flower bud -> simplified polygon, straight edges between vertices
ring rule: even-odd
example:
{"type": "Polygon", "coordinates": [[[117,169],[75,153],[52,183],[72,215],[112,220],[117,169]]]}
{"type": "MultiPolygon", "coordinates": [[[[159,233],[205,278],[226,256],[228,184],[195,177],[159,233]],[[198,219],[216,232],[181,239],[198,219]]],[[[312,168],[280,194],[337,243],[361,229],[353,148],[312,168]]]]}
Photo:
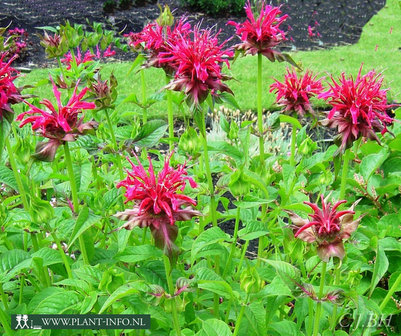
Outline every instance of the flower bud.
{"type": "Polygon", "coordinates": [[[249,183],[247,182],[242,170],[236,170],[231,176],[230,181],[228,185],[232,194],[237,197],[240,196],[246,195],[249,191],[249,183]]]}
{"type": "Polygon", "coordinates": [[[250,268],[252,269],[248,269],[241,274],[240,279],[240,285],[241,289],[247,293],[247,294],[259,292],[263,286],[264,282],[260,278],[259,274],[255,268],[250,268]]]}
{"type": "Polygon", "coordinates": [[[199,137],[196,131],[191,127],[189,127],[182,135],[180,138],[178,146],[179,146],[179,149],[186,153],[194,158],[198,157],[200,155],[201,147],[201,142],[199,137]]]}

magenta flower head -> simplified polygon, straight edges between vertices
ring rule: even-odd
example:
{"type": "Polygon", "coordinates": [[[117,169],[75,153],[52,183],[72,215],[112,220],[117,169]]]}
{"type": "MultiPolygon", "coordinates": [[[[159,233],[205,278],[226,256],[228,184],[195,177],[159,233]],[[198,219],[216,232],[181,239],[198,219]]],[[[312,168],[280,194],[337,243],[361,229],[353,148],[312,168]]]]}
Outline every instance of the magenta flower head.
{"type": "Polygon", "coordinates": [[[16,77],[17,79],[18,73],[15,69],[10,66],[13,61],[18,56],[15,56],[8,60],[8,62],[2,62],[6,56],[6,54],[0,55],[0,123],[4,117],[11,122],[12,118],[13,111],[11,105],[22,101],[23,99],[20,92],[20,89],[16,88],[13,82],[16,77]]]}
{"type": "Polygon", "coordinates": [[[229,49],[223,50],[226,41],[221,44],[218,41],[218,33],[214,36],[209,29],[201,30],[197,27],[194,28],[192,39],[182,36],[178,37],[174,42],[170,44],[170,50],[162,54],[162,63],[167,63],[176,69],[175,77],[166,88],[177,91],[183,91],[187,96],[190,102],[197,105],[203,102],[209,94],[217,94],[217,91],[233,93],[229,87],[221,81],[230,78],[221,72],[223,62],[229,67],[229,63],[227,58],[233,56],[233,52],[229,49]]]}
{"type": "Polygon", "coordinates": [[[238,23],[231,21],[227,23],[236,27],[236,33],[243,42],[236,46],[236,49],[243,51],[246,55],[249,54],[254,55],[260,53],[273,62],[280,53],[272,49],[281,43],[281,42],[286,40],[286,33],[278,27],[288,18],[288,15],[279,16],[282,14],[280,7],[275,7],[268,5],[262,0],[260,15],[256,18],[252,10],[249,0],[246,4],[245,8],[247,19],[244,23],[238,23]]]}
{"type": "Polygon", "coordinates": [[[340,150],[344,150],[352,145],[353,141],[361,137],[373,139],[380,143],[380,142],[375,132],[379,131],[383,134],[387,132],[387,125],[391,124],[394,120],[387,114],[386,110],[394,105],[387,104],[387,93],[388,89],[381,89],[383,78],[381,73],[378,74],[373,70],[362,76],[361,73],[362,65],[355,80],[351,76],[347,78],[343,72],[338,82],[332,78],[332,83],[327,91],[319,95],[318,98],[322,98],[328,101],[332,108],[323,124],[333,128],[337,127],[341,140],[340,150]]]}
{"type": "Polygon", "coordinates": [[[75,141],[78,136],[84,134],[97,126],[95,121],[83,122],[84,116],[80,116],[84,110],[95,109],[95,103],[82,101],[88,89],[84,88],[82,91],[77,93],[78,82],[71,97],[64,107],[61,102],[61,94],[58,90],[52,78],[50,77],[53,86],[53,90],[57,103],[56,108],[48,99],[44,99],[39,103],[45,106],[48,110],[43,110],[25,101],[25,102],[31,109],[18,115],[17,121],[22,121],[20,127],[30,123],[33,131],[39,131],[40,135],[49,139],[48,143],[39,142],[36,148],[36,152],[34,156],[38,159],[44,161],[53,161],[57,148],[66,141],[75,141]]]}
{"type": "Polygon", "coordinates": [[[349,238],[356,229],[362,217],[355,220],[353,219],[354,209],[358,201],[353,204],[349,210],[339,211],[337,210],[340,205],[347,202],[346,200],[339,201],[333,205],[323,198],[321,194],[321,204],[322,208],[319,208],[317,204],[309,202],[305,202],[314,212],[310,214],[311,220],[304,219],[292,212],[289,212],[295,233],[295,237],[310,243],[316,242],[318,255],[322,260],[327,262],[330,258],[335,256],[343,260],[345,253],[343,241],[349,238]]]}
{"type": "Polygon", "coordinates": [[[151,159],[148,156],[149,164],[148,173],[136,156],[138,165],[136,165],[128,159],[132,167],[131,171],[127,171],[128,175],[126,179],[117,184],[117,188],[125,187],[126,191],[125,195],[126,199],[125,203],[131,201],[135,202],[133,208],[117,213],[116,217],[125,220],[129,220],[121,227],[131,231],[135,226],[144,227],[150,227],[153,236],[157,247],[164,249],[167,255],[171,256],[177,249],[174,243],[178,233],[178,228],[175,224],[176,221],[183,221],[190,220],[192,217],[202,215],[192,207],[196,205],[196,201],[183,193],[187,180],[192,188],[198,187],[192,178],[187,176],[185,165],[180,165],[175,169],[170,166],[171,153],[165,161],[162,169],[156,177],[151,159]]]}
{"type": "Polygon", "coordinates": [[[280,106],[284,106],[284,112],[295,112],[302,118],[306,112],[316,115],[310,103],[310,98],[319,94],[323,91],[323,87],[321,83],[322,78],[318,79],[310,71],[306,71],[303,76],[298,76],[294,68],[291,72],[287,67],[287,74],[285,75],[283,83],[274,78],[275,82],[270,87],[270,92],[273,92],[277,94],[276,101],[280,106]]]}
{"type": "Polygon", "coordinates": [[[172,74],[176,70],[175,66],[166,61],[162,62],[160,57],[163,55],[168,55],[172,44],[174,44],[177,38],[186,38],[191,31],[191,26],[186,20],[186,18],[183,18],[178,21],[174,27],[160,25],[156,22],[152,22],[146,25],[141,33],[130,33],[125,35],[128,39],[128,44],[134,51],[142,50],[147,53],[147,61],[145,65],[147,67],[152,67],[163,68],[168,74],[172,74]]]}

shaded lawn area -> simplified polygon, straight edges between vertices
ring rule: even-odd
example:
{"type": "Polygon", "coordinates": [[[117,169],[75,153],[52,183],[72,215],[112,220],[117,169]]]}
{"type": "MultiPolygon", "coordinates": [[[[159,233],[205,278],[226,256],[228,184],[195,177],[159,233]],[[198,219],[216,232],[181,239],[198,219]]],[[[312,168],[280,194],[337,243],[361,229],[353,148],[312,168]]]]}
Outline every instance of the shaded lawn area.
{"type": "MultiPolygon", "coordinates": [[[[301,63],[304,69],[310,69],[329,79],[330,73],[336,78],[341,72],[356,75],[362,63],[364,74],[373,68],[384,73],[385,81],[384,86],[390,88],[389,96],[391,100],[400,101],[401,83],[400,69],[401,61],[401,16],[399,15],[400,7],[398,0],[388,0],[386,6],[370,20],[364,28],[359,42],[354,45],[336,47],[328,50],[301,51],[290,53],[294,60],[301,63]]],[[[232,75],[235,79],[228,82],[235,95],[237,101],[242,110],[256,109],[256,95],[257,57],[249,56],[238,58],[226,72],[232,75]]],[[[119,97],[123,97],[133,92],[141,97],[140,75],[135,70],[127,75],[133,63],[127,62],[102,64],[102,78],[105,79],[112,71],[118,80],[119,97]]],[[[263,64],[264,92],[263,101],[264,108],[269,109],[274,103],[274,95],[268,92],[269,86],[273,81],[272,77],[282,80],[288,63],[271,63],[264,57],[263,64]]],[[[158,91],[165,85],[164,72],[159,69],[149,68],[145,73],[148,96],[158,91]]],[[[33,71],[19,80],[21,84],[33,84],[48,77],[48,69],[41,69],[33,71]]],[[[167,109],[165,101],[154,104],[148,112],[153,116],[167,118],[167,109]]],[[[128,112],[127,116],[141,113],[140,107],[128,103],[118,106],[116,112],[123,115],[128,112]]],[[[51,98],[50,85],[43,85],[34,92],[41,98],[51,98]]]]}

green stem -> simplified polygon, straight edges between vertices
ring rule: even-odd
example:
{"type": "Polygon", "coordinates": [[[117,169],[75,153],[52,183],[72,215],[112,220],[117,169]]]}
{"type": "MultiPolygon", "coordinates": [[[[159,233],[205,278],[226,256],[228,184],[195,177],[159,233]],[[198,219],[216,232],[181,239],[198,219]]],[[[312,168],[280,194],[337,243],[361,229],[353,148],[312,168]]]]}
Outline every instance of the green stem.
{"type": "Polygon", "coordinates": [[[401,283],[401,274],[399,274],[396,280],[388,292],[386,296],[382,302],[379,307],[382,313],[388,302],[391,298],[394,293],[401,283]]]}
{"type": "Polygon", "coordinates": [[[5,313],[1,307],[0,310],[0,320],[1,324],[3,327],[7,336],[12,336],[14,334],[9,324],[8,319],[5,313]]]}
{"type": "Polygon", "coordinates": [[[62,258],[64,265],[66,269],[67,274],[69,279],[71,279],[73,278],[69,262],[68,263],[68,259],[61,245],[60,241],[57,236],[55,232],[52,232],[51,234],[53,239],[55,242],[62,258]]]}
{"type": "Polygon", "coordinates": [[[249,295],[247,295],[246,301],[244,305],[242,305],[239,315],[235,324],[235,328],[234,331],[233,336],[236,336],[238,334],[239,330],[242,320],[245,310],[246,307],[248,303],[249,295]]]}
{"type": "Polygon", "coordinates": [[[291,141],[291,153],[290,162],[291,166],[295,166],[295,156],[296,140],[296,136],[297,130],[295,126],[293,124],[292,128],[291,141]]]}
{"type": "Polygon", "coordinates": [[[3,303],[4,306],[7,311],[8,309],[8,300],[7,296],[4,291],[3,288],[1,281],[0,284],[0,292],[3,303]]]}
{"type": "Polygon", "coordinates": [[[312,319],[313,313],[313,301],[311,298],[308,303],[309,314],[308,325],[304,326],[307,328],[307,335],[312,335],[313,325],[313,317],[312,319]]]}
{"type": "Polygon", "coordinates": [[[204,161],[208,186],[211,197],[210,202],[210,211],[212,219],[213,226],[215,227],[217,226],[216,209],[215,198],[214,193],[214,189],[212,177],[208,152],[207,138],[206,133],[205,116],[205,112],[203,108],[201,108],[201,111],[202,115],[201,115],[203,126],[202,124],[201,134],[201,138],[202,140],[204,161]]]}
{"type": "Polygon", "coordinates": [[[23,291],[25,284],[25,277],[23,274],[20,278],[20,282],[19,297],[19,305],[23,304],[22,303],[23,295],[23,291]]]}
{"type": "Polygon", "coordinates": [[[59,66],[62,76],[64,81],[66,81],[66,77],[65,74],[64,69],[61,62],[60,57],[57,57],[58,66],[59,66]]]}
{"type": "Polygon", "coordinates": [[[323,294],[326,271],[327,267],[327,263],[323,262],[322,266],[322,270],[321,274],[319,291],[318,298],[317,306],[315,314],[314,325],[313,336],[317,336],[319,333],[319,324],[321,315],[322,305],[321,298],[322,300],[323,294]]]}
{"type": "Polygon", "coordinates": [[[15,180],[16,180],[19,191],[22,201],[24,207],[26,211],[29,211],[29,205],[28,200],[25,189],[24,189],[22,181],[19,173],[18,170],[17,164],[15,159],[13,150],[12,150],[10,142],[8,137],[6,137],[5,140],[6,147],[8,152],[10,164],[14,174],[15,180]]]}
{"type": "Polygon", "coordinates": [[[176,303],[174,295],[174,287],[172,277],[172,270],[170,262],[167,256],[163,255],[166,276],[169,292],[171,296],[172,294],[171,303],[171,309],[173,318],[173,322],[176,333],[177,336],[181,336],[181,331],[178,319],[178,315],[177,310],[176,303]]]}
{"type": "Polygon", "coordinates": [[[258,68],[257,79],[257,120],[259,136],[259,146],[260,158],[261,170],[263,173],[265,164],[264,163],[264,140],[263,133],[264,135],[263,122],[262,97],[262,54],[258,52],[258,65],[257,70],[258,68]]]}
{"type": "Polygon", "coordinates": [[[114,148],[117,153],[116,154],[117,163],[119,171],[119,175],[121,180],[124,179],[124,173],[121,161],[121,158],[118,152],[118,146],[113,128],[113,125],[111,121],[108,109],[106,107],[105,111],[106,117],[111,135],[114,148]]]}
{"type": "MultiPolygon", "coordinates": [[[[341,260],[337,268],[335,268],[334,275],[334,281],[333,286],[337,286],[340,282],[341,272],[341,264],[342,266],[341,260]]],[[[337,320],[337,308],[338,308],[336,304],[334,304],[332,316],[331,325],[331,330],[335,331],[336,324],[337,320]]]]}
{"type": "MultiPolygon", "coordinates": [[[[146,83],[144,70],[141,70],[140,72],[141,76],[141,80],[142,96],[142,105],[145,106],[147,98],[146,97],[146,83]]],[[[145,124],[147,121],[147,108],[145,107],[143,107],[143,112],[142,116],[143,120],[143,124],[145,124]]]]}
{"type": "Polygon", "coordinates": [[[31,233],[31,239],[34,251],[38,251],[39,249],[39,245],[37,237],[35,233],[31,233]]]}
{"type": "MultiPolygon", "coordinates": [[[[170,151],[174,150],[173,149],[174,128],[173,109],[172,100],[171,91],[167,89],[166,91],[167,99],[168,115],[169,135],[169,141],[170,151]]],[[[168,85],[170,82],[170,78],[166,73],[166,84],[168,85]]]]}
{"type": "MultiPolygon", "coordinates": [[[[79,212],[79,205],[77,189],[74,173],[73,169],[71,156],[69,148],[68,142],[64,142],[65,159],[66,163],[70,181],[72,195],[74,212],[77,213],[79,212]]],[[[82,235],[80,235],[78,239],[79,241],[80,248],[83,258],[85,264],[89,264],[89,260],[86,249],[84,240],[82,235]]]]}
{"type": "Polygon", "coordinates": [[[345,196],[346,188],[346,182],[348,174],[349,164],[350,164],[351,150],[349,149],[347,149],[343,157],[343,163],[341,180],[340,193],[339,200],[343,200],[345,196]]]}
{"type": "Polygon", "coordinates": [[[241,258],[240,259],[236,273],[237,277],[240,273],[240,269],[241,271],[242,266],[245,256],[249,243],[249,240],[246,240],[246,241],[242,248],[241,258]]]}
{"type": "Polygon", "coordinates": [[[237,246],[238,231],[239,225],[240,211],[240,207],[237,207],[237,211],[236,214],[234,232],[233,237],[233,241],[231,246],[231,250],[225,267],[223,273],[223,278],[224,278],[230,266],[233,256],[235,250],[237,246]]]}

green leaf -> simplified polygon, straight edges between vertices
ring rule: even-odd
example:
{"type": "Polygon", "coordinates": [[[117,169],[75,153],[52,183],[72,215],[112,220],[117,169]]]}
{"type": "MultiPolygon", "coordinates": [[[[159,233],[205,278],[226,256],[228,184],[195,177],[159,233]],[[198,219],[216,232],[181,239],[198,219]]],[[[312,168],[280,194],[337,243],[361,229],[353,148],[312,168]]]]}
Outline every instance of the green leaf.
{"type": "Polygon", "coordinates": [[[205,321],[202,321],[202,329],[195,335],[200,336],[231,336],[232,334],[230,329],[227,324],[220,320],[214,319],[209,319],[205,321]]]}
{"type": "Polygon", "coordinates": [[[297,268],[291,264],[283,261],[277,260],[261,259],[264,261],[275,268],[277,272],[280,276],[289,277],[293,279],[297,278],[300,276],[300,272],[298,268],[297,268]]]}
{"type": "Polygon", "coordinates": [[[133,141],[137,146],[142,147],[151,147],[155,145],[164,135],[168,127],[167,123],[163,120],[151,120],[141,127],[138,133],[133,141]]]}
{"type": "Polygon", "coordinates": [[[116,256],[116,259],[123,262],[132,263],[137,263],[137,262],[149,259],[156,259],[161,258],[163,254],[162,250],[159,249],[152,245],[142,245],[138,246],[129,246],[121,253],[116,256]]]}
{"type": "Polygon", "coordinates": [[[269,326],[268,335],[281,336],[291,336],[302,335],[298,329],[297,325],[293,322],[288,320],[282,320],[284,321],[270,323],[269,326]]]}
{"type": "Polygon", "coordinates": [[[5,143],[5,139],[8,135],[10,129],[10,125],[6,118],[2,118],[4,119],[0,119],[0,162],[2,162],[2,156],[4,148],[5,143]]]}
{"type": "Polygon", "coordinates": [[[85,205],[80,212],[75,224],[70,240],[68,247],[68,249],[70,248],[77,238],[81,235],[93,225],[98,222],[101,218],[102,217],[92,214],[89,213],[89,208],[85,205]]]}
{"type": "Polygon", "coordinates": [[[231,287],[226,281],[222,280],[218,281],[219,280],[201,280],[199,281],[198,282],[198,288],[210,291],[228,299],[233,298],[234,298],[234,294],[231,287]]]}
{"type": "Polygon", "coordinates": [[[234,97],[234,95],[227,92],[222,92],[219,94],[219,98],[224,102],[230,105],[234,108],[238,110],[240,110],[240,107],[234,97]]]}
{"type": "Polygon", "coordinates": [[[267,335],[265,306],[264,308],[262,301],[255,301],[248,305],[245,310],[245,316],[248,321],[248,327],[253,334],[258,335],[267,335]]]}
{"type": "Polygon", "coordinates": [[[268,234],[269,232],[267,229],[266,225],[267,224],[260,221],[251,221],[246,224],[245,228],[239,230],[238,235],[240,239],[247,240],[252,240],[268,234]]]}
{"type": "Polygon", "coordinates": [[[224,154],[229,156],[238,161],[242,160],[244,156],[242,152],[237,148],[224,141],[208,141],[208,148],[209,152],[217,152],[220,154],[224,154]]]}
{"type": "MultiPolygon", "coordinates": [[[[9,250],[0,254],[0,282],[5,282],[9,280],[9,279],[17,274],[21,268],[21,263],[26,260],[30,259],[29,253],[25,251],[18,249],[12,249],[14,250],[9,250]]],[[[30,267],[24,263],[23,267],[30,267]]]]}
{"type": "Polygon", "coordinates": [[[83,163],[78,164],[80,165],[75,165],[73,166],[74,170],[74,174],[78,191],[81,192],[86,192],[88,189],[88,187],[91,182],[92,178],[92,166],[91,162],[87,162],[83,163]]]}
{"type": "Polygon", "coordinates": [[[149,291],[151,289],[142,281],[135,281],[123,285],[114,291],[107,299],[102,306],[98,314],[102,314],[108,307],[116,301],[120,299],[130,295],[139,293],[140,291],[145,292],[149,291]]]}
{"type": "Polygon", "coordinates": [[[59,251],[47,247],[43,247],[38,251],[32,254],[33,259],[34,258],[41,258],[43,261],[43,266],[47,266],[52,265],[57,263],[61,263],[63,262],[59,251]]]}
{"type": "Polygon", "coordinates": [[[300,129],[302,128],[302,126],[298,119],[295,118],[287,115],[282,114],[281,113],[279,117],[280,121],[280,122],[284,122],[289,123],[293,125],[293,127],[297,127],[295,128],[300,129]]]}
{"type": "Polygon", "coordinates": [[[28,305],[28,312],[34,314],[60,314],[66,311],[71,311],[75,312],[78,305],[82,298],[74,291],[66,291],[65,289],[57,287],[50,287],[46,288],[34,296],[28,305]]]}
{"type": "Polygon", "coordinates": [[[91,311],[93,307],[96,303],[98,298],[98,293],[95,291],[91,291],[88,296],[86,296],[81,306],[80,314],[87,314],[91,311]]]}
{"type": "Polygon", "coordinates": [[[365,180],[366,181],[370,180],[369,179],[372,175],[381,165],[387,158],[389,154],[387,150],[385,148],[376,154],[371,154],[363,158],[361,163],[360,166],[360,171],[365,180]]]}
{"type": "Polygon", "coordinates": [[[222,242],[225,240],[229,240],[229,235],[225,233],[218,227],[213,227],[209,229],[204,231],[198,236],[193,245],[191,253],[191,258],[192,262],[196,260],[197,256],[197,253],[203,249],[205,247],[218,242],[222,242]]]}
{"type": "Polygon", "coordinates": [[[1,165],[0,168],[0,182],[3,183],[4,183],[16,191],[19,192],[19,190],[12,170],[11,170],[5,166],[1,165]]]}
{"type": "Polygon", "coordinates": [[[377,284],[387,271],[389,264],[387,257],[381,244],[380,241],[377,241],[376,256],[376,258],[372,276],[369,295],[370,298],[377,284]]]}
{"type": "Polygon", "coordinates": [[[54,33],[58,33],[58,29],[54,27],[50,26],[42,26],[38,27],[34,27],[37,29],[40,29],[50,31],[54,33]]]}

